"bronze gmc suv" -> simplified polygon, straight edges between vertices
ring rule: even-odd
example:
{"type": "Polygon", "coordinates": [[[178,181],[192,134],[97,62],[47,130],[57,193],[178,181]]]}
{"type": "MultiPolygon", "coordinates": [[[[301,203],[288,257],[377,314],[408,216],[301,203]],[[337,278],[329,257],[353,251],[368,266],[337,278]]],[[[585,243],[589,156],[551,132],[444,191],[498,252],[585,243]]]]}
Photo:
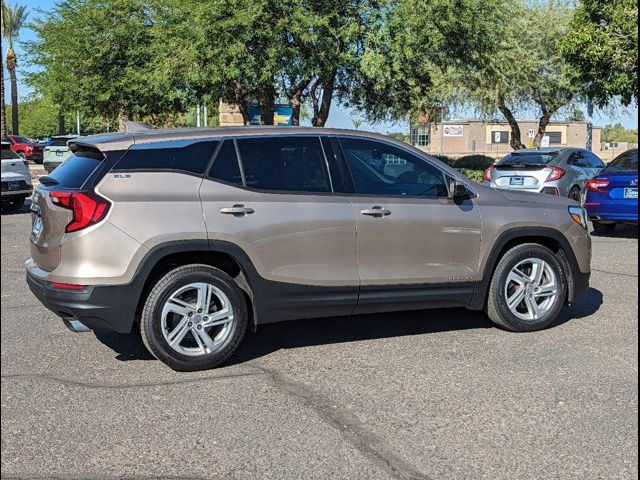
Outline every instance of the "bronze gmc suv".
{"type": "Polygon", "coordinates": [[[74,156],[42,180],[32,201],[31,259],[26,262],[28,284],[35,295],[73,330],[109,329],[128,334],[139,327],[146,346],[154,355],[175,370],[196,370],[218,366],[238,348],[247,328],[283,320],[459,306],[486,312],[491,320],[504,329],[533,332],[555,321],[563,307],[587,290],[590,273],[591,244],[583,209],[571,200],[542,195],[493,190],[474,183],[441,162],[408,145],[380,135],[352,131],[303,128],[242,128],[159,130],[78,138],[68,142],[74,156]]]}

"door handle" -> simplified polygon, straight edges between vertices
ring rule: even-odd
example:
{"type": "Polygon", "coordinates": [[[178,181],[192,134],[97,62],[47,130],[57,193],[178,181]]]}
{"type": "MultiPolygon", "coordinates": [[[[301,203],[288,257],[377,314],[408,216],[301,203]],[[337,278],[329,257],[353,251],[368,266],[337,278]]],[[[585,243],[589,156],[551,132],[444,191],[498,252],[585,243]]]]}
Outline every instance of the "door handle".
{"type": "Polygon", "coordinates": [[[382,217],[387,216],[391,214],[391,211],[380,206],[375,206],[370,209],[365,209],[360,212],[363,215],[371,216],[376,217],[382,217]]]}
{"type": "Polygon", "coordinates": [[[232,207],[225,207],[220,209],[219,212],[222,214],[226,214],[238,216],[244,216],[250,214],[254,214],[255,210],[249,207],[247,207],[241,204],[237,204],[232,207]]]}

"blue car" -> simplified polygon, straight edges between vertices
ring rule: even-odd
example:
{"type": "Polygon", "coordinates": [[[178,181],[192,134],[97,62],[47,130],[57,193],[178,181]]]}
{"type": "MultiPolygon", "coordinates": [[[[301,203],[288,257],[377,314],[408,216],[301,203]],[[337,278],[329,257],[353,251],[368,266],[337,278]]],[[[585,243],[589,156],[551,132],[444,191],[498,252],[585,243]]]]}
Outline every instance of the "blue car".
{"type": "Polygon", "coordinates": [[[625,152],[617,157],[597,176],[587,182],[587,191],[585,203],[589,218],[593,225],[595,232],[607,234],[613,233],[618,223],[625,223],[638,224],[638,149],[633,149],[625,152]]]}

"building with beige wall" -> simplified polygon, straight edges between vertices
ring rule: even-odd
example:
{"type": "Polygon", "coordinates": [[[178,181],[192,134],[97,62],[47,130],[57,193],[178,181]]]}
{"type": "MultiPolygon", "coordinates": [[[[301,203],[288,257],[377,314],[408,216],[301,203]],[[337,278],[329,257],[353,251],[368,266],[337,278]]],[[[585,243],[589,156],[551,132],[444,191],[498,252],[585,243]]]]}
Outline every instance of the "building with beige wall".
{"type": "MultiPolygon", "coordinates": [[[[511,135],[511,129],[507,123],[495,122],[487,122],[480,120],[454,120],[441,123],[428,123],[411,130],[411,143],[422,150],[434,154],[443,154],[448,156],[457,157],[476,153],[498,158],[513,150],[510,145],[511,135]]],[[[587,124],[583,122],[551,122],[545,131],[550,147],[585,147],[587,136],[587,124]]],[[[538,128],[538,121],[518,121],[522,135],[522,142],[528,146],[533,146],[533,139],[538,128]]],[[[598,154],[601,150],[601,127],[593,127],[592,150],[598,154]]]]}

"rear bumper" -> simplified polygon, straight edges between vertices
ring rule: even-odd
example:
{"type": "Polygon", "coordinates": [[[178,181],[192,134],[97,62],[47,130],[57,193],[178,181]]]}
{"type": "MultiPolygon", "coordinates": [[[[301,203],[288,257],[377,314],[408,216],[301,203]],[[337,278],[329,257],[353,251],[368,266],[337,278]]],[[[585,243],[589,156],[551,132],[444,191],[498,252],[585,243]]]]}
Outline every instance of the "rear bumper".
{"type": "Polygon", "coordinates": [[[115,331],[121,333],[130,333],[134,322],[138,301],[140,288],[132,284],[112,286],[88,286],[79,291],[58,289],[51,286],[51,283],[38,278],[31,272],[27,270],[26,279],[30,289],[43,305],[61,318],[69,320],[77,320],[90,329],[102,329],[115,331]]]}

